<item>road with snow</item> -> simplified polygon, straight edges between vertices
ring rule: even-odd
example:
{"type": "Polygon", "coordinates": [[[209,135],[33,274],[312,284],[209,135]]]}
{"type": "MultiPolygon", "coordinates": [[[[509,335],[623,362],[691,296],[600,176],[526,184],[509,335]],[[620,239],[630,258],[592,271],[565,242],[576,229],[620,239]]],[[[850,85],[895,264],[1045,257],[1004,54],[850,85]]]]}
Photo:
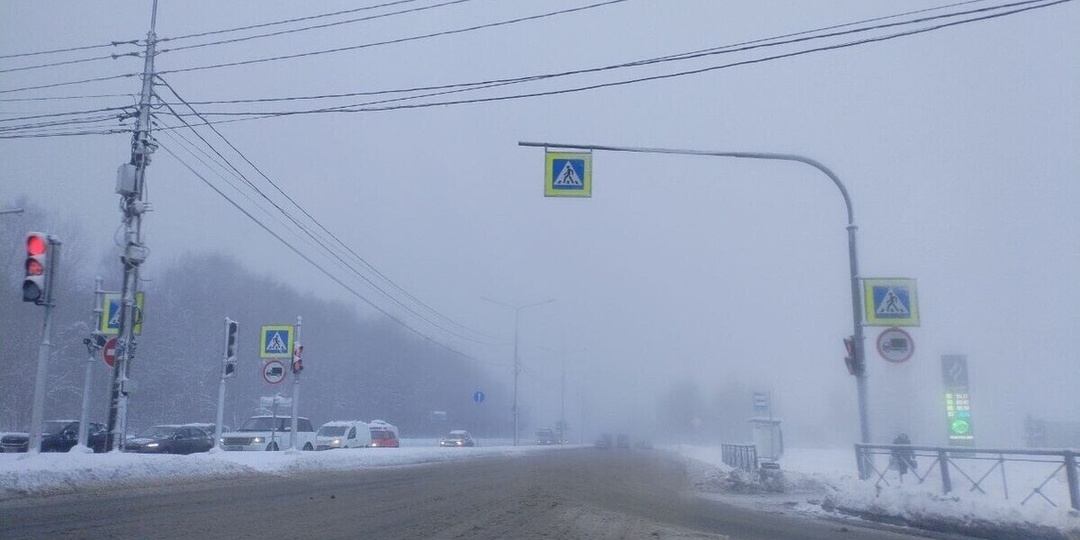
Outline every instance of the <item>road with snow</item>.
{"type": "Polygon", "coordinates": [[[401,539],[430,538],[537,538],[560,539],[598,538],[663,539],[897,539],[921,537],[823,520],[737,508],[696,497],[688,482],[684,462],[662,452],[612,451],[583,448],[396,467],[266,474],[226,479],[173,478],[170,483],[144,487],[111,487],[45,497],[33,496],[0,501],[0,537],[10,540],[25,538],[143,538],[176,539],[358,538],[401,539]]]}

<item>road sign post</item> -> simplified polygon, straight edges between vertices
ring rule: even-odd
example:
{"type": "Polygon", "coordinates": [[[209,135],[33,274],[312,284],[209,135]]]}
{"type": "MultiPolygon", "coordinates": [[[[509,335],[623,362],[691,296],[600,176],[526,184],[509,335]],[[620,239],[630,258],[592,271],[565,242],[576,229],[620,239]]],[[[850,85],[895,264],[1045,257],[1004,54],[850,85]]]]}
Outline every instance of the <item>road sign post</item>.
{"type": "Polygon", "coordinates": [[[115,362],[117,357],[117,347],[118,339],[114,337],[107,340],[102,350],[103,359],[106,365],[111,368],[115,366],[115,362]]]}

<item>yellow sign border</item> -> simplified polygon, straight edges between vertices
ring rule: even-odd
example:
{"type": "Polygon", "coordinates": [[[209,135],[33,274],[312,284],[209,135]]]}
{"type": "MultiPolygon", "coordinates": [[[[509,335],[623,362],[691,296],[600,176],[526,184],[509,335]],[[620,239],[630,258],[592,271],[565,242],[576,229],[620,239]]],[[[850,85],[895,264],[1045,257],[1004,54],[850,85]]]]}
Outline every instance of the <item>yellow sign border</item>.
{"type": "MultiPolygon", "coordinates": [[[[109,308],[113,299],[120,301],[119,305],[122,305],[121,293],[103,293],[102,315],[99,328],[100,333],[104,335],[115,336],[120,334],[120,328],[110,328],[108,323],[111,317],[109,312],[109,308]]],[[[136,291],[136,307],[139,314],[137,321],[133,329],[134,335],[141,335],[142,331],[142,324],[144,309],[144,292],[136,291]]]]}
{"type": "Polygon", "coordinates": [[[592,169],[591,160],[592,154],[588,152],[553,152],[547,151],[545,155],[545,197],[591,198],[592,189],[592,169]],[[553,183],[554,163],[555,159],[584,160],[583,190],[575,190],[555,189],[553,183]]]}
{"type": "Polygon", "coordinates": [[[920,326],[916,280],[911,278],[863,278],[863,293],[865,318],[867,326],[900,326],[915,327],[920,326]],[[908,292],[909,306],[909,316],[905,318],[879,318],[876,314],[878,306],[874,305],[873,287],[883,287],[906,288],[908,292]]]}
{"type": "Polygon", "coordinates": [[[293,353],[294,345],[294,340],[295,334],[293,325],[266,325],[261,327],[259,345],[261,358],[291,358],[293,353]],[[283,353],[271,353],[266,350],[266,339],[268,332],[273,332],[275,331],[283,331],[287,333],[287,352],[283,353]]]}

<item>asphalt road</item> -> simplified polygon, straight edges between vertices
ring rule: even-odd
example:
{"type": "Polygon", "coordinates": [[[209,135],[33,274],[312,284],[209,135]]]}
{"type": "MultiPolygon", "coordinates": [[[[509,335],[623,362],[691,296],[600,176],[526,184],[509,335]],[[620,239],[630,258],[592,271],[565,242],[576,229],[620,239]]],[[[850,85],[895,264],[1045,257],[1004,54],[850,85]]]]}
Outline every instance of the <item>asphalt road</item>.
{"type": "Polygon", "coordinates": [[[0,503],[0,538],[165,539],[227,538],[232,539],[379,539],[458,538],[481,539],[708,539],[727,538],[751,540],[820,539],[896,540],[920,537],[823,520],[742,509],[693,496],[682,464],[657,452],[567,449],[509,458],[492,458],[424,465],[300,475],[191,482],[185,484],[4,501],[0,503]]]}

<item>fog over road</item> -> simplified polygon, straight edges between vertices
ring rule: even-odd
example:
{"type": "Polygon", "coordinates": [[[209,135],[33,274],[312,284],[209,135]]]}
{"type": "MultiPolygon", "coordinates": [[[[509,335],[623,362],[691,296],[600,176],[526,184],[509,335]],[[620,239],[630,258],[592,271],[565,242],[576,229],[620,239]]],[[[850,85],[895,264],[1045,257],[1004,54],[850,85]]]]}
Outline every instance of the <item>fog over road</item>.
{"type": "Polygon", "coordinates": [[[682,463],[651,451],[604,451],[587,448],[540,452],[518,457],[480,459],[446,463],[287,476],[190,482],[174,485],[5,501],[0,504],[0,537],[10,540],[25,538],[145,538],[172,539],[377,538],[381,540],[426,538],[671,539],[900,539],[914,536],[826,521],[737,508],[694,497],[682,463]]]}

